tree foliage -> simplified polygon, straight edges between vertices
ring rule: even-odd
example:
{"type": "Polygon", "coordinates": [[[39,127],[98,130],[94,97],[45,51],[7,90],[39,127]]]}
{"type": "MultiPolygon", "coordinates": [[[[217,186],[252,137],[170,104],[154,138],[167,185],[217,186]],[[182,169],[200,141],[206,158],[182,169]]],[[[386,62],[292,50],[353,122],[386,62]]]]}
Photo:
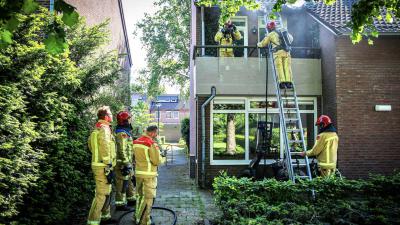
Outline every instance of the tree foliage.
{"type": "Polygon", "coordinates": [[[187,92],[189,73],[189,66],[190,22],[190,0],[159,0],[154,3],[154,7],[158,9],[154,15],[146,14],[143,20],[137,23],[136,28],[142,31],[141,41],[144,47],[147,51],[146,59],[147,63],[146,69],[140,71],[140,75],[139,82],[146,85],[148,96],[155,96],[161,93],[161,85],[166,82],[170,84],[179,85],[182,91],[187,92]]]}
{"type": "MultiPolygon", "coordinates": [[[[0,0],[0,48],[4,48],[11,44],[14,37],[14,33],[19,25],[29,18],[29,15],[36,12],[39,8],[39,5],[36,0],[0,0]]],[[[66,35],[65,30],[67,25],[70,27],[78,23],[79,19],[79,15],[73,6],[67,3],[63,0],[55,0],[54,8],[57,13],[62,13],[62,18],[61,16],[62,23],[56,20],[51,20],[44,28],[46,38],[43,43],[45,44],[47,50],[51,53],[56,54],[64,52],[68,48],[68,44],[66,41],[66,35]]]]}
{"type": "MultiPolygon", "coordinates": [[[[359,0],[352,7],[351,16],[351,20],[348,26],[352,29],[351,39],[353,43],[359,43],[363,37],[367,37],[369,45],[373,43],[370,37],[378,37],[378,33],[373,20],[382,20],[384,16],[387,23],[393,23],[393,17],[400,18],[400,0],[359,0]]],[[[225,0],[221,1],[217,0],[198,0],[196,5],[209,7],[213,6],[217,6],[221,9],[220,24],[225,22],[226,20],[235,15],[240,9],[240,7],[244,7],[249,10],[259,10],[263,1],[253,0],[225,0]]],[[[273,12],[279,12],[284,4],[293,4],[298,0],[277,0],[273,8],[273,12]]],[[[337,0],[305,0],[311,2],[322,1],[326,4],[331,5],[337,0]]],[[[274,14],[270,15],[274,18],[274,14]]]]}
{"type": "Polygon", "coordinates": [[[94,183],[90,171],[90,154],[87,148],[87,139],[94,122],[94,109],[103,104],[111,105],[114,111],[119,110],[129,103],[129,98],[122,94],[111,91],[115,85],[122,85],[115,81],[122,75],[117,53],[113,52],[101,53],[101,48],[108,40],[107,22],[89,28],[84,25],[84,21],[67,28],[66,40],[69,44],[69,50],[59,54],[50,54],[44,43],[46,39],[42,32],[53,22],[64,24],[62,15],[55,17],[51,21],[48,11],[41,7],[39,12],[27,15],[25,20],[18,25],[13,34],[12,42],[0,50],[0,111],[0,179],[0,223],[35,224],[74,224],[79,217],[86,217],[94,189],[94,183]]]}

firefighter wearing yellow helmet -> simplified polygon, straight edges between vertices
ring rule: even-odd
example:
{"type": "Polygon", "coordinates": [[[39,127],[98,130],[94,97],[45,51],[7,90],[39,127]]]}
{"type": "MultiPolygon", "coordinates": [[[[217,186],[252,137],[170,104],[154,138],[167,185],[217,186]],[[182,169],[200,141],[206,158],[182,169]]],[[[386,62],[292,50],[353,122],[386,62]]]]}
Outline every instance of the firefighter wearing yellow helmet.
{"type": "MultiPolygon", "coordinates": [[[[282,32],[276,30],[276,25],[274,21],[270,21],[267,25],[268,34],[262,41],[257,44],[258,47],[265,47],[269,44],[272,43],[272,48],[275,66],[276,70],[278,74],[279,84],[280,89],[288,88],[293,88],[292,80],[291,59],[290,52],[286,49],[282,47],[283,43],[282,44],[283,39],[282,32]]],[[[288,38],[287,42],[291,43],[293,41],[293,37],[287,33],[288,38]]]]}
{"type": "Polygon", "coordinates": [[[133,150],[132,127],[130,121],[131,116],[129,112],[125,111],[122,111],[117,114],[117,126],[115,130],[116,141],[117,145],[117,161],[115,173],[116,173],[116,189],[115,204],[117,210],[126,211],[130,210],[130,208],[126,206],[128,202],[134,202],[135,196],[134,187],[131,180],[133,175],[132,166],[133,150]]]}
{"type": "Polygon", "coordinates": [[[115,143],[111,128],[112,116],[109,106],[104,106],[99,109],[97,114],[98,118],[98,122],[96,123],[95,127],[90,136],[88,142],[89,149],[92,154],[91,166],[94,176],[96,186],[95,189],[95,196],[92,203],[88,218],[87,224],[97,225],[104,221],[113,222],[111,221],[110,206],[110,199],[111,187],[114,176],[113,168],[116,160],[115,143]]]}
{"type": "MultiPolygon", "coordinates": [[[[237,30],[236,26],[229,20],[224,25],[222,29],[216,33],[214,40],[221,46],[233,46],[234,42],[234,41],[243,39],[242,38],[241,33],[237,30]]],[[[220,48],[219,53],[220,57],[234,57],[234,53],[233,48],[220,48]]]]}
{"type": "Polygon", "coordinates": [[[313,148],[311,150],[302,153],[302,156],[306,155],[309,156],[316,156],[318,163],[319,170],[320,176],[325,177],[330,176],[334,174],[336,170],[338,142],[339,139],[337,133],[336,129],[333,124],[331,118],[325,115],[321,115],[317,120],[315,125],[319,127],[319,133],[313,148]]]}
{"type": "Polygon", "coordinates": [[[157,137],[157,133],[158,129],[157,126],[149,126],[146,130],[146,134],[140,137],[133,142],[134,146],[135,173],[136,181],[136,189],[137,195],[135,215],[136,224],[141,225],[147,225],[151,224],[150,214],[153,203],[153,201],[156,196],[157,181],[158,171],[158,166],[163,162],[162,157],[158,146],[155,140],[153,140],[157,137]]]}

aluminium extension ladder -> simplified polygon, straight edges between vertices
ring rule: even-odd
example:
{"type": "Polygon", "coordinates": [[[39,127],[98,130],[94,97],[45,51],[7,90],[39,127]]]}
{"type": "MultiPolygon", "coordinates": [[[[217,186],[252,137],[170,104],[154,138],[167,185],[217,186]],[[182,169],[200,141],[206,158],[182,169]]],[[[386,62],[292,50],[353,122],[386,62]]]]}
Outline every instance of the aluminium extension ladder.
{"type": "MultiPolygon", "coordinates": [[[[272,68],[273,78],[275,83],[277,102],[279,107],[280,123],[280,127],[282,131],[284,142],[284,146],[280,149],[284,150],[284,165],[287,170],[288,176],[290,181],[295,182],[299,179],[305,179],[312,180],[312,178],[308,156],[301,157],[300,153],[295,150],[296,145],[300,145],[301,150],[305,152],[306,148],[303,130],[301,118],[299,110],[298,100],[294,83],[293,84],[293,88],[289,89],[280,89],[278,80],[278,75],[275,66],[271,45],[268,46],[268,57],[272,68]],[[304,173],[304,168],[306,169],[304,173]]],[[[264,18],[266,25],[268,21],[268,12],[272,12],[272,5],[277,1],[265,1],[264,7],[266,12],[264,18]]],[[[277,29],[281,28],[282,24],[282,20],[279,14],[277,13],[277,29]]],[[[312,192],[314,197],[314,189],[312,192]]]]}

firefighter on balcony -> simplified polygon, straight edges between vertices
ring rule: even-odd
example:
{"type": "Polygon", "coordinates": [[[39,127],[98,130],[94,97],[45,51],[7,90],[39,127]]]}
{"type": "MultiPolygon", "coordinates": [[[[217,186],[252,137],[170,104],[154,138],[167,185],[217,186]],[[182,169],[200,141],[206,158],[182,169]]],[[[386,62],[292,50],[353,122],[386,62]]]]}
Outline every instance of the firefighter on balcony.
{"type": "Polygon", "coordinates": [[[91,166],[94,176],[96,186],[95,191],[95,196],[92,203],[87,222],[89,224],[111,223],[116,222],[111,220],[110,207],[110,199],[111,187],[114,176],[113,167],[115,164],[115,144],[113,135],[110,124],[112,121],[112,115],[109,106],[104,106],[99,109],[97,114],[98,118],[98,122],[96,123],[95,127],[90,136],[88,142],[89,149],[92,154],[92,159],[91,166]]]}
{"type": "Polygon", "coordinates": [[[156,193],[157,183],[158,167],[163,161],[159,148],[155,140],[154,140],[157,136],[158,126],[149,126],[146,130],[146,134],[137,139],[133,142],[135,166],[136,186],[137,195],[135,215],[136,224],[141,225],[147,225],[151,223],[150,216],[151,210],[156,193]]]}
{"type": "Polygon", "coordinates": [[[317,120],[315,125],[319,127],[319,133],[316,139],[316,143],[312,149],[301,154],[304,158],[305,155],[310,156],[316,156],[318,163],[319,170],[320,176],[325,177],[329,176],[334,174],[336,169],[337,155],[338,141],[338,137],[336,129],[333,124],[331,118],[325,115],[321,115],[317,120]]]}
{"type": "Polygon", "coordinates": [[[276,24],[273,20],[267,24],[268,34],[262,41],[258,43],[258,47],[265,47],[271,43],[272,45],[272,49],[275,65],[276,70],[278,74],[279,84],[280,89],[288,88],[293,88],[292,79],[291,61],[290,50],[290,45],[294,39],[287,31],[283,32],[276,30],[276,24]]]}
{"type": "MultiPolygon", "coordinates": [[[[234,42],[234,41],[242,39],[241,33],[237,30],[236,26],[229,20],[224,25],[222,29],[216,33],[215,38],[215,42],[218,42],[220,46],[233,46],[234,42]]],[[[234,57],[234,53],[233,48],[220,48],[219,52],[220,57],[234,57]]]]}
{"type": "Polygon", "coordinates": [[[117,122],[118,124],[115,131],[117,147],[117,161],[115,173],[116,173],[116,191],[115,204],[117,210],[126,211],[131,210],[127,206],[127,202],[133,202],[135,198],[134,188],[131,180],[133,171],[132,170],[133,146],[132,131],[132,127],[130,121],[131,116],[129,112],[125,111],[122,111],[117,114],[117,122]]]}

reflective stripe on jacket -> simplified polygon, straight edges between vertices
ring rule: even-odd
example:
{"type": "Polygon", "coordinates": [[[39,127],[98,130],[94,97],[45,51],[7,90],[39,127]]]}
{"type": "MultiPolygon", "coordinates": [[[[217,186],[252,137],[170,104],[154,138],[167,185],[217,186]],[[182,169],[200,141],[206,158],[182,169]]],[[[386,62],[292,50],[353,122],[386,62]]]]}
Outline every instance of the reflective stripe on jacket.
{"type": "Polygon", "coordinates": [[[133,141],[131,136],[124,132],[118,132],[118,130],[116,134],[117,152],[117,163],[119,164],[128,165],[132,163],[133,145],[133,141]]]}
{"type": "Polygon", "coordinates": [[[96,124],[95,128],[92,132],[89,138],[88,143],[88,147],[92,154],[92,161],[91,165],[95,167],[105,167],[109,164],[115,165],[115,155],[116,157],[115,148],[115,144],[110,125],[107,121],[99,120],[96,124]]]}
{"type": "MultiPolygon", "coordinates": [[[[224,38],[224,34],[220,31],[218,31],[214,38],[215,42],[217,42],[222,46],[232,46],[233,44],[233,40],[241,40],[242,38],[241,33],[237,30],[233,33],[234,39],[233,39],[229,33],[226,38],[225,36],[224,38]]],[[[220,52],[233,52],[233,49],[231,48],[220,48],[220,52]]]]}
{"type": "Polygon", "coordinates": [[[336,167],[337,160],[338,138],[336,132],[323,132],[318,135],[317,138],[316,142],[314,146],[311,150],[307,151],[307,156],[316,156],[318,161],[318,165],[323,169],[335,169],[336,167]]]}
{"type": "Polygon", "coordinates": [[[146,135],[144,135],[137,139],[133,143],[133,148],[135,164],[135,177],[147,178],[156,177],[158,174],[157,170],[157,166],[161,164],[161,157],[160,152],[158,146],[154,140],[146,135]]]}

